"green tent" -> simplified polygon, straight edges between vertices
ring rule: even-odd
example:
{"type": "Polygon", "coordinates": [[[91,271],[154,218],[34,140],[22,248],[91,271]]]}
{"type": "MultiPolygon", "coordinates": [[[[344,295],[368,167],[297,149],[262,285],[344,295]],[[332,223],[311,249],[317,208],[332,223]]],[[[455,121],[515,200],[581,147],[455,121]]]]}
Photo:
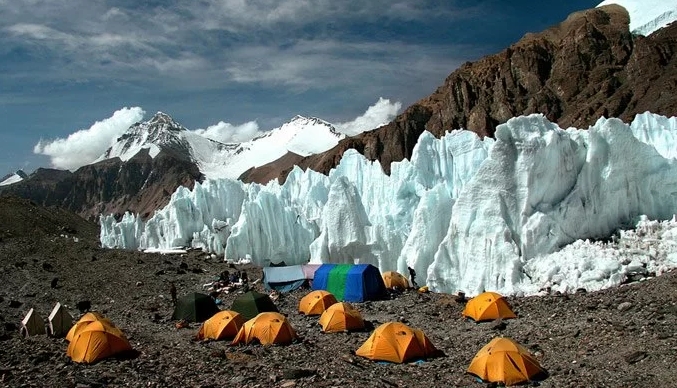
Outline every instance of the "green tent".
{"type": "Polygon", "coordinates": [[[260,313],[265,312],[279,312],[274,303],[267,294],[263,294],[255,291],[249,291],[237,297],[232,303],[231,310],[240,313],[246,321],[255,317],[260,313]]]}
{"type": "Polygon", "coordinates": [[[215,302],[210,296],[199,293],[190,293],[178,299],[172,318],[174,320],[183,320],[191,322],[202,322],[210,318],[215,314],[220,311],[215,302]]]}

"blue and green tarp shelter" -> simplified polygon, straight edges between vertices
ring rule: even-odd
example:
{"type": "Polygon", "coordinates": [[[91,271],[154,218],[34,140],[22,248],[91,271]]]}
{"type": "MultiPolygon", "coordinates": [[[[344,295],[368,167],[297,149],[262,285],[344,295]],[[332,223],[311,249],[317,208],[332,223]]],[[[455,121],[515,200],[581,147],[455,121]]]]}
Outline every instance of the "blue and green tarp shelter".
{"type": "Polygon", "coordinates": [[[351,302],[362,302],[368,300],[373,300],[382,298],[386,293],[386,289],[380,271],[375,266],[368,264],[324,264],[316,270],[314,277],[313,284],[313,290],[325,290],[331,293],[339,300],[351,302]]]}

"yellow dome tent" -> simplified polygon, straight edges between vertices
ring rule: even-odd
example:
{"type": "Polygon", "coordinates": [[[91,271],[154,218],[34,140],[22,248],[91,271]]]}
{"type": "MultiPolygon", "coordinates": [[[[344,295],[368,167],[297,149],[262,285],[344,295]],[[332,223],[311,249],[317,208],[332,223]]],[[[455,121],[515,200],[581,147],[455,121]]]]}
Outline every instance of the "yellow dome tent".
{"type": "Polygon", "coordinates": [[[212,339],[216,340],[231,339],[235,337],[240,329],[245,323],[244,318],[237,312],[228,310],[224,310],[216,314],[203,323],[198,332],[196,338],[200,340],[205,339],[212,339]]]}
{"type": "Polygon", "coordinates": [[[338,302],[334,295],[324,290],[315,290],[303,297],[299,303],[299,312],[308,315],[320,315],[329,307],[338,302]]]}
{"type": "Polygon", "coordinates": [[[324,311],[319,319],[319,323],[322,327],[322,332],[329,333],[340,332],[354,330],[359,330],[365,327],[363,318],[359,312],[353,306],[346,302],[342,302],[334,304],[324,311]]]}
{"type": "Polygon", "coordinates": [[[85,327],[91,323],[97,321],[101,321],[105,324],[115,329],[115,325],[107,318],[97,312],[88,312],[81,317],[76,324],[71,327],[66,336],[66,340],[72,341],[75,336],[80,331],[85,327]]]}
{"type": "Polygon", "coordinates": [[[85,363],[93,363],[100,360],[132,349],[128,341],[122,332],[118,329],[108,325],[102,321],[94,321],[85,326],[74,336],[67,349],[67,354],[74,362],[85,363]]]}
{"type": "Polygon", "coordinates": [[[295,331],[289,323],[284,315],[273,312],[265,312],[259,314],[245,323],[240,329],[232,344],[248,344],[257,339],[263,345],[282,344],[289,344],[297,337],[295,331]]]}
{"type": "Polygon", "coordinates": [[[485,382],[492,382],[501,383],[509,386],[534,381],[541,381],[548,377],[547,371],[540,366],[538,362],[525,348],[508,338],[501,338],[499,337],[492,340],[479,351],[472,361],[466,372],[481,379],[485,382]]]}
{"type": "Polygon", "coordinates": [[[409,289],[409,282],[404,276],[399,273],[395,271],[389,271],[384,273],[383,273],[382,277],[386,288],[392,288],[397,287],[403,289],[409,289]]]}
{"type": "Polygon", "coordinates": [[[500,318],[504,319],[517,318],[509,305],[503,296],[494,292],[485,292],[468,301],[462,314],[464,317],[471,318],[478,322],[483,321],[494,320],[500,318]]]}
{"type": "Polygon", "coordinates": [[[437,355],[438,351],[421,330],[413,329],[402,323],[398,322],[389,322],[383,324],[376,329],[367,340],[356,352],[357,355],[373,360],[379,360],[397,363],[402,363],[411,360],[433,357],[437,355]]]}

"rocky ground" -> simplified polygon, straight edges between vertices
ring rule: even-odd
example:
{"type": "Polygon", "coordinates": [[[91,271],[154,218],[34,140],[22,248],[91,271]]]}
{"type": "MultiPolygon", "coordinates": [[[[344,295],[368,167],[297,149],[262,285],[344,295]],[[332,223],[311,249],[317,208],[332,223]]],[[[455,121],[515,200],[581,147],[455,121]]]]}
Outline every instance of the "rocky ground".
{"type": "MultiPolygon", "coordinates": [[[[179,255],[165,255],[100,249],[97,240],[97,226],[64,212],[42,208],[23,200],[1,199],[0,210],[0,387],[235,387],[484,387],[464,372],[476,352],[494,336],[508,336],[525,345],[551,374],[541,387],[673,387],[677,378],[677,314],[676,273],[600,292],[569,295],[509,299],[520,319],[505,321],[505,327],[492,323],[475,324],[460,317],[463,307],[450,295],[407,292],[395,299],[354,304],[373,325],[397,319],[422,330],[446,356],[419,363],[396,364],[376,363],[356,356],[352,353],[367,339],[370,333],[322,334],[315,318],[297,315],[297,303],[307,290],[284,295],[278,303],[280,311],[286,314],[303,340],[288,346],[231,346],[226,342],[194,342],[198,324],[178,330],[170,319],[172,307],[168,293],[170,280],[176,283],[179,293],[198,291],[229,265],[200,251],[179,255]],[[134,358],[105,360],[93,365],[74,364],[66,355],[67,341],[45,336],[19,337],[20,320],[33,307],[46,319],[56,301],[66,305],[75,319],[82,315],[74,305],[81,300],[91,300],[92,310],[104,313],[126,333],[138,354],[134,358]],[[58,277],[57,289],[49,284],[58,277]]],[[[254,279],[260,278],[260,269],[240,266],[254,279]]],[[[225,295],[222,308],[228,308],[235,295],[225,295]]]]}

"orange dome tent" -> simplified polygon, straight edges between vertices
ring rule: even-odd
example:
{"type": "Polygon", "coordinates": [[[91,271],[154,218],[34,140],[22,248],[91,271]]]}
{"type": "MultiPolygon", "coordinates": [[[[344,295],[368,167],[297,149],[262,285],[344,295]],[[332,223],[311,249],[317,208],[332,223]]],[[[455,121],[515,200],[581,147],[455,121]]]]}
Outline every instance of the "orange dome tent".
{"type": "Polygon", "coordinates": [[[81,317],[76,324],[71,327],[66,336],[66,341],[72,341],[75,336],[88,325],[93,322],[100,321],[114,329],[115,325],[109,319],[105,317],[101,314],[97,312],[88,312],[81,317]]]}
{"type": "Polygon", "coordinates": [[[401,363],[412,360],[437,356],[438,351],[421,330],[413,329],[402,323],[398,322],[389,322],[383,324],[376,329],[367,340],[356,352],[357,355],[373,360],[379,360],[397,363],[401,363]]]}
{"type": "Polygon", "coordinates": [[[322,331],[326,333],[331,333],[362,329],[365,327],[363,318],[359,312],[353,306],[346,302],[342,302],[334,304],[325,310],[322,314],[319,320],[319,323],[322,327],[322,331]]]}
{"type": "Polygon", "coordinates": [[[67,354],[74,362],[85,363],[93,363],[100,360],[132,349],[128,341],[122,332],[118,329],[108,325],[102,321],[94,321],[85,326],[74,336],[67,349],[67,354]]]}
{"type": "Polygon", "coordinates": [[[256,339],[263,345],[282,344],[289,344],[297,337],[295,331],[289,323],[284,315],[273,312],[265,312],[259,314],[245,323],[239,331],[232,344],[248,344],[256,339]]]}
{"type": "Polygon", "coordinates": [[[464,317],[471,318],[478,322],[483,321],[494,320],[500,318],[504,319],[517,318],[516,316],[503,296],[494,292],[485,292],[468,301],[462,314],[464,317]]]}
{"type": "Polygon", "coordinates": [[[302,298],[299,304],[299,312],[308,315],[320,315],[329,307],[338,302],[334,295],[324,290],[316,290],[311,292],[302,298]]]}
{"type": "Polygon", "coordinates": [[[466,372],[477,377],[486,382],[492,382],[501,383],[509,386],[532,381],[539,381],[548,377],[547,371],[540,366],[538,362],[525,348],[508,338],[494,338],[478,352],[472,361],[466,372]]]}
{"type": "Polygon", "coordinates": [[[203,323],[198,332],[196,338],[200,340],[205,339],[212,339],[216,340],[231,339],[235,337],[240,329],[245,323],[244,318],[237,312],[228,310],[224,310],[216,314],[203,323]]]}
{"type": "Polygon", "coordinates": [[[404,276],[399,273],[395,271],[390,271],[383,273],[382,277],[386,288],[392,288],[397,287],[403,289],[409,288],[409,282],[404,276]]]}

